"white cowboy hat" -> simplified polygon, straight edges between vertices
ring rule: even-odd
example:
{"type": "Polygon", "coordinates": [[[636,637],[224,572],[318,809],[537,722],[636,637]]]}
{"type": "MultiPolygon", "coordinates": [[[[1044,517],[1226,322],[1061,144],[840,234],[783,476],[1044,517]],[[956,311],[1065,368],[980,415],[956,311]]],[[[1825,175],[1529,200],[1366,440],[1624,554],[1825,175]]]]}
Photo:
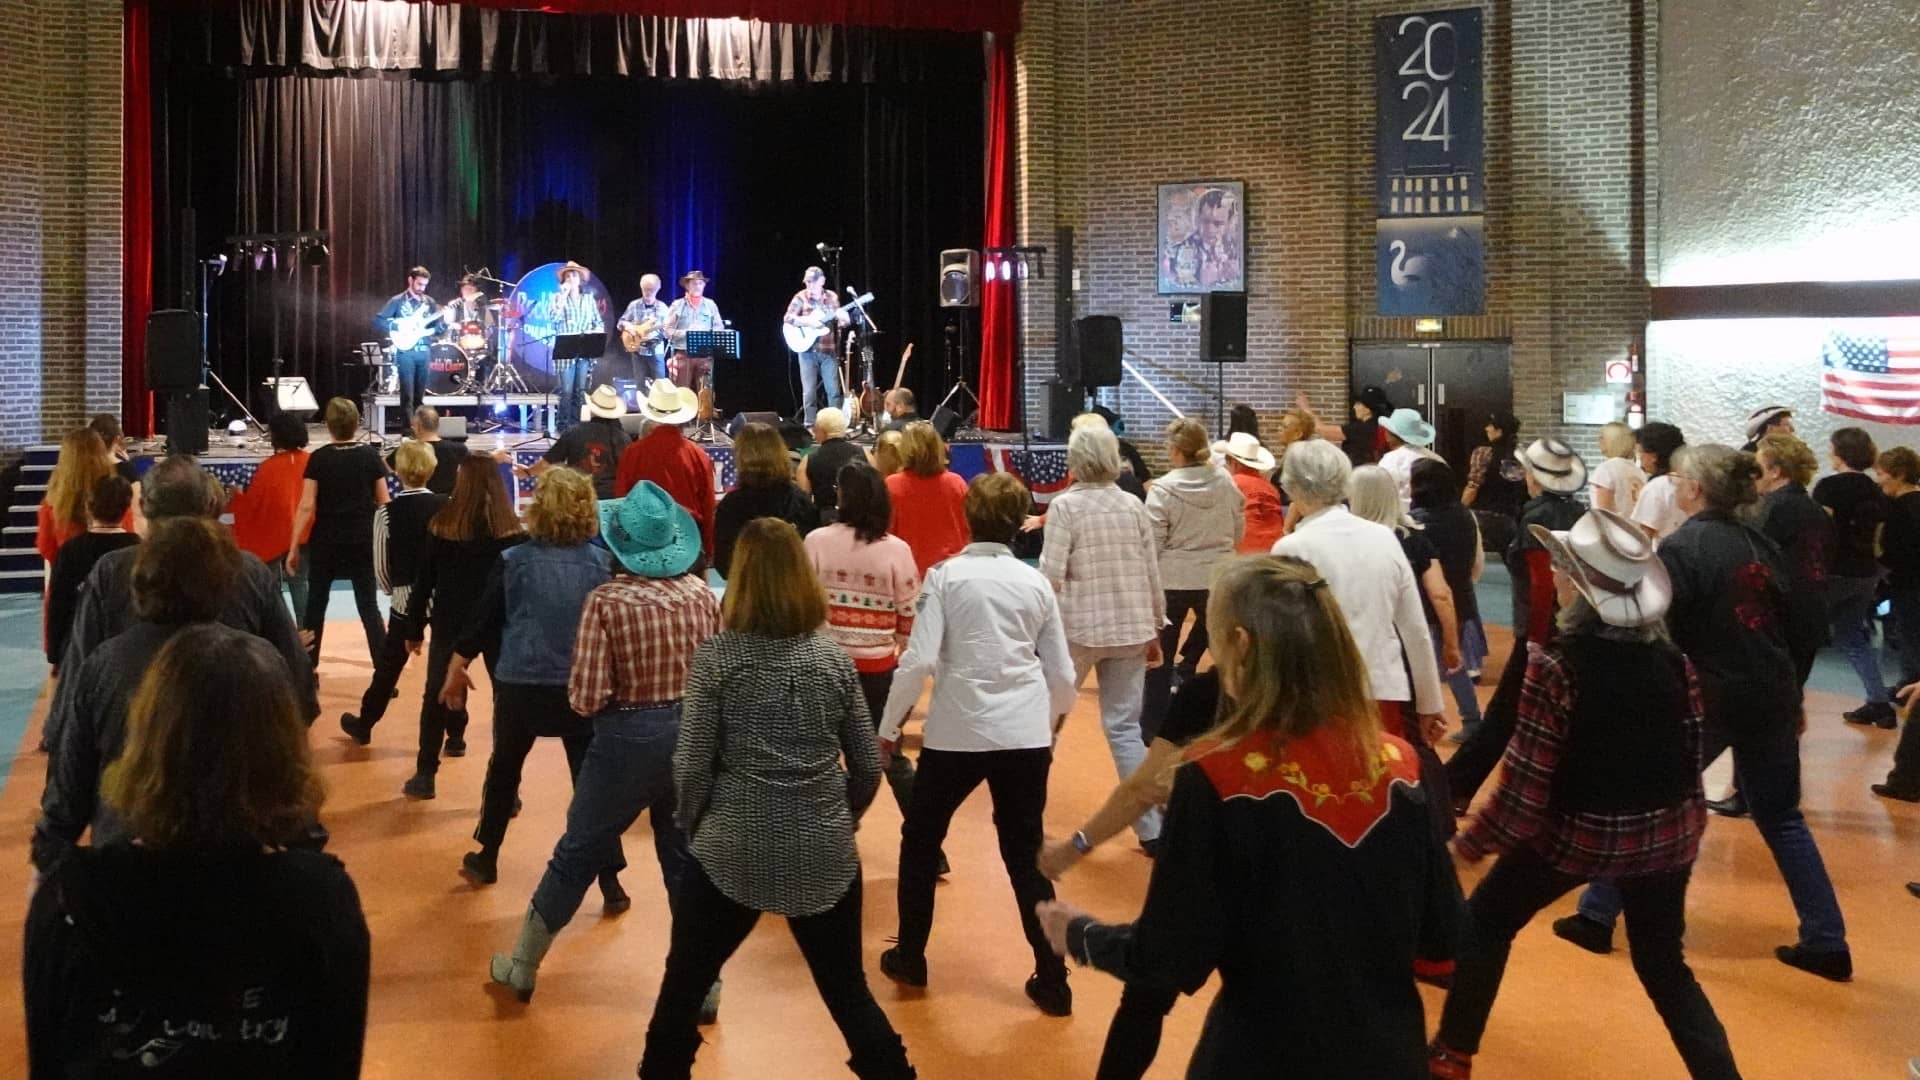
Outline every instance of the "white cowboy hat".
{"type": "Polygon", "coordinates": [[[581,421],[596,417],[615,421],[628,413],[627,406],[612,387],[603,384],[596,387],[581,407],[581,421]]]}
{"type": "Polygon", "coordinates": [[[1531,472],[1544,490],[1564,494],[1574,494],[1586,485],[1588,471],[1583,459],[1561,440],[1549,437],[1537,440],[1525,448],[1515,451],[1515,458],[1531,472]]]}
{"type": "Polygon", "coordinates": [[[1388,416],[1381,419],[1378,424],[1408,444],[1418,447],[1428,447],[1435,439],[1436,432],[1434,427],[1423,420],[1417,410],[1410,408],[1397,408],[1388,416]]]}
{"type": "Polygon", "coordinates": [[[1257,436],[1247,432],[1235,432],[1223,443],[1216,443],[1215,447],[1228,457],[1246,466],[1264,474],[1272,471],[1276,463],[1273,454],[1263,446],[1257,436]]]}
{"type": "Polygon", "coordinates": [[[1769,405],[1753,411],[1748,417],[1745,423],[1745,433],[1748,441],[1756,441],[1767,426],[1782,417],[1792,417],[1792,409],[1782,405],[1769,405]]]}
{"type": "Polygon", "coordinates": [[[640,411],[646,419],[655,423],[679,425],[693,419],[698,411],[698,397],[692,389],[676,386],[670,379],[655,379],[648,387],[647,396],[640,401],[640,411]]]}
{"type": "Polygon", "coordinates": [[[1582,516],[1569,531],[1554,531],[1532,524],[1529,531],[1549,552],[1601,618],[1610,625],[1629,628],[1651,625],[1663,618],[1672,600],[1672,583],[1665,566],[1645,531],[1628,519],[1612,511],[1595,509],[1582,516]]]}

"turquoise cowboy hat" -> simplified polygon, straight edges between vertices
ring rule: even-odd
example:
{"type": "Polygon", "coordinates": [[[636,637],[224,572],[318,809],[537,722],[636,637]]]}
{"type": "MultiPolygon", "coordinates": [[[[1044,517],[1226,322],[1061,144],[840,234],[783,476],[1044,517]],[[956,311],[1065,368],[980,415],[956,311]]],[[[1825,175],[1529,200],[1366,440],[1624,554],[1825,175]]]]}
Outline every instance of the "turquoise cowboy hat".
{"type": "Polygon", "coordinates": [[[689,512],[677,504],[666,491],[651,481],[641,481],[623,499],[602,501],[598,506],[602,538],[611,552],[630,572],[649,578],[670,578],[686,573],[701,556],[702,540],[697,525],[689,512]]]}

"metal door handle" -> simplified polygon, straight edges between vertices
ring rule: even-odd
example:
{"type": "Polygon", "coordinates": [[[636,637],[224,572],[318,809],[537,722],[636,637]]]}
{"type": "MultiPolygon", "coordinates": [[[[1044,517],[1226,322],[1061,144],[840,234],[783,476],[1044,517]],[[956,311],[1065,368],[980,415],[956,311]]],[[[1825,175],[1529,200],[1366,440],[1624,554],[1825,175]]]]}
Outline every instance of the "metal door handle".
{"type": "Polygon", "coordinates": [[[1422,406],[1426,406],[1427,388],[1425,383],[1419,383],[1416,388],[1417,390],[1417,399],[1416,404],[1422,406]]]}
{"type": "Polygon", "coordinates": [[[1436,401],[1438,405],[1445,406],[1446,402],[1446,388],[1444,383],[1437,383],[1437,394],[1436,401]]]}

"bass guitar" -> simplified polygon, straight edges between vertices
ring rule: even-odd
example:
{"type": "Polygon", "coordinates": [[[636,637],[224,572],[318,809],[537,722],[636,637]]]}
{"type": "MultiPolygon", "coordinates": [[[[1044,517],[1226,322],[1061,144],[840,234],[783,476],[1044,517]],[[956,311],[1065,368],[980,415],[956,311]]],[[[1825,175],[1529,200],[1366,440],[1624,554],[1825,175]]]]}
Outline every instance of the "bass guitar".
{"type": "MultiPolygon", "coordinates": [[[[836,320],[834,313],[818,312],[803,318],[803,322],[792,324],[783,324],[783,333],[787,346],[796,353],[809,351],[823,337],[832,331],[836,320]]],[[[844,312],[861,307],[874,299],[874,294],[866,293],[850,301],[838,310],[844,312]]]]}
{"type": "Polygon", "coordinates": [[[396,352],[405,352],[413,349],[429,338],[437,335],[441,331],[439,326],[444,320],[444,311],[435,310],[430,313],[424,312],[411,316],[401,316],[392,320],[392,328],[389,333],[391,344],[396,352]]]}
{"type": "Polygon", "coordinates": [[[660,319],[650,318],[636,325],[621,328],[620,333],[623,346],[630,353],[641,353],[644,347],[651,345],[646,339],[658,329],[660,319]]]}

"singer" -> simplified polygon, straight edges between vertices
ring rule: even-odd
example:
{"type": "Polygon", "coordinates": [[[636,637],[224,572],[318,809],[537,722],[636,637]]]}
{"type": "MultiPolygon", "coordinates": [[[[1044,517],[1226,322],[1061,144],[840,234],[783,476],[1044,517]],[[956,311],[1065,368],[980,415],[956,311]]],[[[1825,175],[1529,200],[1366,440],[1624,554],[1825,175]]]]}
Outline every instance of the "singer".
{"type": "Polygon", "coordinates": [[[826,275],[819,266],[809,266],[803,273],[803,288],[791,300],[784,319],[785,324],[816,333],[807,349],[797,351],[802,394],[803,422],[811,428],[818,411],[823,405],[837,405],[841,398],[838,362],[838,327],[848,325],[848,315],[840,309],[838,298],[824,287],[826,275]],[[823,388],[824,400],[819,393],[823,388]]]}

